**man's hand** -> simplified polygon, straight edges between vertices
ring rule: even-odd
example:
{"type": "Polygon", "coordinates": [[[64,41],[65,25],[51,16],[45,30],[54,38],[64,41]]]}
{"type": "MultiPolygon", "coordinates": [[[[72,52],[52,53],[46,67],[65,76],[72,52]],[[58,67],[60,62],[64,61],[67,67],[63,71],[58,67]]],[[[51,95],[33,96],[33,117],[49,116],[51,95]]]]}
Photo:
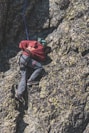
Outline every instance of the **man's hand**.
{"type": "Polygon", "coordinates": [[[32,47],[28,46],[30,47],[25,48],[30,51],[34,51],[35,49],[36,48],[32,47]]]}

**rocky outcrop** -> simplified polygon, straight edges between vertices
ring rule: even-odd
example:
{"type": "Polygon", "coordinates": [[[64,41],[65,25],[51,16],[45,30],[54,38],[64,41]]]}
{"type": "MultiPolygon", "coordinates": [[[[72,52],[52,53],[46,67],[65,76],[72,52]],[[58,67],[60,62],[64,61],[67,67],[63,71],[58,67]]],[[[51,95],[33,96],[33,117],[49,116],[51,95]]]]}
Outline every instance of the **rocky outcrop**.
{"type": "Polygon", "coordinates": [[[3,30],[1,33],[1,39],[0,37],[1,44],[5,44],[4,41],[4,37],[5,37],[7,44],[5,48],[1,50],[0,56],[2,57],[0,60],[0,78],[1,82],[0,84],[1,88],[0,90],[1,94],[0,107],[0,116],[1,120],[0,125],[0,132],[7,133],[43,133],[88,133],[89,129],[89,82],[89,35],[89,17],[88,19],[89,11],[89,4],[88,0],[54,0],[41,0],[37,1],[37,0],[28,1],[27,7],[25,12],[27,25],[28,26],[30,39],[36,39],[38,36],[43,37],[47,40],[48,44],[52,49],[52,51],[48,56],[53,60],[49,63],[43,65],[45,69],[47,74],[40,80],[39,86],[33,86],[32,88],[28,88],[24,96],[25,101],[22,103],[20,103],[14,99],[14,91],[20,79],[19,67],[17,61],[19,54],[18,44],[21,40],[26,38],[25,29],[22,16],[24,1],[22,0],[8,3],[4,2],[3,8],[7,7],[8,11],[0,16],[3,23],[0,24],[0,26],[3,30]]]}

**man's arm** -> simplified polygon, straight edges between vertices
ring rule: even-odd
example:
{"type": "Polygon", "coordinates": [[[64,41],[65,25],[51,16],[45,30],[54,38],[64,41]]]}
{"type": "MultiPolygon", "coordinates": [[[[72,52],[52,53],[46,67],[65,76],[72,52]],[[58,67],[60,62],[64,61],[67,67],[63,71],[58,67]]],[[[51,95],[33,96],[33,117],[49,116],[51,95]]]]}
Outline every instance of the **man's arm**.
{"type": "Polygon", "coordinates": [[[19,48],[24,50],[28,47],[29,43],[29,40],[24,40],[19,43],[19,48]]]}

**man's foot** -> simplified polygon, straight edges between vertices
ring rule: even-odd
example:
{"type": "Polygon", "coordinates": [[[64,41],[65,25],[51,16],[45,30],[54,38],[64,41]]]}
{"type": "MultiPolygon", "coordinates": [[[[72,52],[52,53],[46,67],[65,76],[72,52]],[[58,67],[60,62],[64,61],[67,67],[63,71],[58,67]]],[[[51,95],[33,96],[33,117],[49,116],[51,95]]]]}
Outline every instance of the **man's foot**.
{"type": "Polygon", "coordinates": [[[21,102],[23,102],[23,98],[22,95],[17,93],[17,91],[16,89],[15,95],[15,99],[21,102]]]}
{"type": "Polygon", "coordinates": [[[28,86],[37,85],[39,84],[39,81],[28,81],[27,84],[28,86]]]}

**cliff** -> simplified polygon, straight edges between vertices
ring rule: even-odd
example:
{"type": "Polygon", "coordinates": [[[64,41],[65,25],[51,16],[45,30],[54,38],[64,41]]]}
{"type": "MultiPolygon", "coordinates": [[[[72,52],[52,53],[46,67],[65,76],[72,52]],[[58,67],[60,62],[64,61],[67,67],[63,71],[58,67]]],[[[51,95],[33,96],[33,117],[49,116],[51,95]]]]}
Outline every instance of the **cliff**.
{"type": "Polygon", "coordinates": [[[13,1],[9,0],[0,0],[0,48],[0,94],[0,132],[7,133],[70,133],[89,133],[89,16],[89,1],[87,0],[39,0],[28,0],[25,9],[25,4],[23,0],[18,0],[13,1]],[[25,13],[27,26],[30,40],[38,38],[36,37],[41,37],[45,38],[48,44],[52,49],[52,51],[49,55],[52,61],[43,66],[47,74],[40,80],[39,86],[33,86],[32,88],[28,88],[24,95],[25,99],[24,103],[21,103],[15,100],[14,95],[16,86],[18,85],[20,78],[19,66],[17,62],[20,51],[18,45],[20,41],[26,39],[25,26],[23,20],[23,13],[25,13]]]}

